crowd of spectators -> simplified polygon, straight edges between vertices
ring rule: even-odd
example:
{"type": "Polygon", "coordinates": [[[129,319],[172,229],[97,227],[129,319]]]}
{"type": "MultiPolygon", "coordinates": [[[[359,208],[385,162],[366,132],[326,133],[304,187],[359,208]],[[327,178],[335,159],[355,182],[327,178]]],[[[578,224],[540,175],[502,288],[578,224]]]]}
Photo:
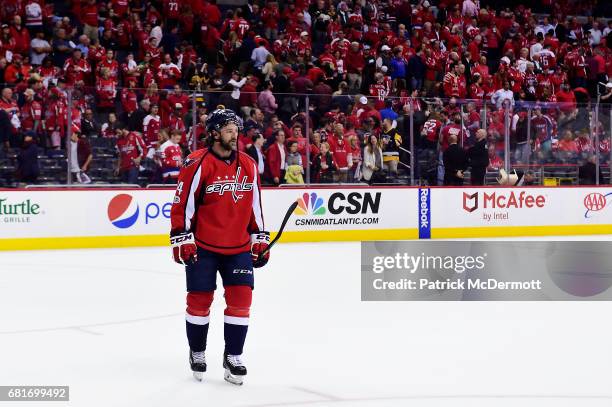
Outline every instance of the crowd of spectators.
{"type": "Polygon", "coordinates": [[[599,151],[602,165],[609,165],[612,94],[612,20],[607,20],[606,2],[565,0],[518,4],[509,7],[478,0],[324,0],[254,1],[241,7],[217,5],[215,0],[83,0],[61,1],[35,0],[3,0],[0,5],[0,157],[18,148],[17,179],[33,183],[41,171],[35,161],[40,154],[61,151],[70,155],[70,171],[78,182],[91,182],[89,174],[96,158],[90,142],[97,138],[108,139],[118,152],[111,178],[137,184],[145,173],[149,182],[172,182],[186,154],[205,145],[207,112],[220,106],[239,112],[245,120],[238,147],[253,156],[266,183],[303,183],[307,173],[313,182],[386,182],[402,175],[413,155],[416,175],[432,183],[443,182],[443,154],[453,139],[466,153],[482,141],[491,171],[503,167],[509,141],[512,164],[584,164],[599,151]],[[413,134],[415,147],[413,152],[409,134],[413,134]]]}

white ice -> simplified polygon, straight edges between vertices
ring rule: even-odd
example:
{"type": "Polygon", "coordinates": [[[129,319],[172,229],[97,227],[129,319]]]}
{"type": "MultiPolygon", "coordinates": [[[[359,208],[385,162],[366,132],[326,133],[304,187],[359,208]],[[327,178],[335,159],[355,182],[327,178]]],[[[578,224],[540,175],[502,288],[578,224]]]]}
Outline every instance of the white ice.
{"type": "MultiPolygon", "coordinates": [[[[167,248],[10,252],[0,252],[0,385],[70,385],[70,403],[57,402],[52,406],[253,406],[339,406],[489,407],[494,406],[612,406],[612,303],[602,302],[360,302],[359,243],[318,243],[277,245],[267,268],[257,271],[251,322],[244,356],[249,372],[242,388],[223,382],[221,360],[223,345],[223,292],[218,290],[213,307],[207,354],[209,369],[202,384],[194,380],[188,368],[184,320],[184,272],[172,263],[167,248]]],[[[20,402],[16,406],[39,406],[48,404],[20,402]]]]}

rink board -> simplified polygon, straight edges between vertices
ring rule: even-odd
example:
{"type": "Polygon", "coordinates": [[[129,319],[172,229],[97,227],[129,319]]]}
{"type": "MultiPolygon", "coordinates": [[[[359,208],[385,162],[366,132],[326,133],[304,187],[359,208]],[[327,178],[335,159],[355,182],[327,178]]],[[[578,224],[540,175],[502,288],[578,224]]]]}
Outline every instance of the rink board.
{"type": "Polygon", "coordinates": [[[612,234],[612,186],[606,187],[559,187],[539,188],[535,187],[515,188],[495,188],[491,187],[471,188],[431,188],[431,238],[470,238],[536,236],[581,235],[612,234]]]}
{"type": "MultiPolygon", "coordinates": [[[[263,189],[262,203],[266,228],[275,234],[288,207],[298,199],[299,205],[288,223],[282,238],[282,242],[402,240],[410,239],[597,234],[612,234],[612,187],[498,188],[413,188],[409,187],[345,188],[335,186],[327,188],[297,188],[263,189]]],[[[28,190],[0,190],[0,250],[20,250],[110,247],[163,246],[168,244],[169,220],[174,191],[169,189],[145,190],[141,189],[111,190],[28,190]]]]}

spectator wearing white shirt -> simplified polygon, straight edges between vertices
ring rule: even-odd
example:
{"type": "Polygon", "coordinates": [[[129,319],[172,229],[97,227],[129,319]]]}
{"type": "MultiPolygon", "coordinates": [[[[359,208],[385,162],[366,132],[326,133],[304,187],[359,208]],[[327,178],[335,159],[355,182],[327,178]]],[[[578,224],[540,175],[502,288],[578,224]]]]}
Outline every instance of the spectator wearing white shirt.
{"type": "Polygon", "coordinates": [[[245,84],[247,80],[246,76],[240,80],[240,75],[238,71],[233,71],[232,76],[232,78],[227,83],[233,87],[233,89],[231,93],[231,98],[237,101],[240,97],[240,90],[245,84]]]}
{"type": "Polygon", "coordinates": [[[163,23],[160,22],[160,24],[154,27],[151,31],[149,35],[149,38],[154,38],[155,40],[153,44],[155,47],[159,47],[160,44],[163,36],[163,31],[162,26],[163,28],[163,23]]]}
{"type": "Polygon", "coordinates": [[[491,98],[491,102],[496,105],[497,108],[500,109],[504,107],[514,107],[514,93],[510,89],[510,85],[508,81],[504,81],[503,88],[498,90],[493,94],[491,98]]]}
{"type": "Polygon", "coordinates": [[[542,33],[538,33],[537,36],[537,42],[532,45],[531,44],[529,56],[533,61],[534,56],[538,54],[543,49],[543,45],[542,45],[544,37],[542,33]]]}
{"type": "Polygon", "coordinates": [[[517,66],[519,70],[521,73],[525,73],[527,68],[527,64],[530,62],[527,57],[528,57],[529,53],[529,49],[525,48],[521,48],[520,52],[520,56],[518,60],[517,61],[517,66]]]}
{"type": "Polygon", "coordinates": [[[590,46],[594,47],[598,46],[601,42],[601,41],[603,34],[599,27],[599,23],[597,22],[593,22],[593,26],[589,31],[589,42],[590,46]]]}
{"type": "Polygon", "coordinates": [[[537,26],[534,32],[536,35],[540,33],[544,36],[551,30],[555,31],[556,27],[555,25],[551,24],[548,18],[549,17],[544,17],[544,18],[541,24],[537,26]]]}
{"type": "Polygon", "coordinates": [[[42,64],[42,62],[49,53],[52,52],[52,48],[48,41],[44,40],[44,32],[41,31],[37,33],[35,38],[31,40],[30,45],[30,58],[32,66],[38,66],[42,64]]]}

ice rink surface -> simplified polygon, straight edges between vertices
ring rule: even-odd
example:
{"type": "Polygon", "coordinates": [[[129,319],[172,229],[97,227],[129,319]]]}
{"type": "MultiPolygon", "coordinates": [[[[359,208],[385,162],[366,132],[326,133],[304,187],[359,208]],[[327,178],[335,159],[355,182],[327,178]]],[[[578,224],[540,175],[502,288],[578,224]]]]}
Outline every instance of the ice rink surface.
{"type": "MultiPolygon", "coordinates": [[[[269,265],[256,272],[256,288],[244,358],[249,372],[243,387],[234,386],[222,380],[223,308],[222,290],[218,290],[213,307],[207,354],[209,369],[202,384],[193,379],[188,367],[184,320],[184,272],[171,261],[168,248],[15,252],[0,252],[0,385],[70,385],[70,402],[53,402],[52,406],[240,406],[244,407],[287,406],[412,406],[416,407],[567,406],[612,406],[612,303],[604,302],[360,302],[360,254],[359,243],[281,244],[274,249],[269,265]]],[[[48,404],[21,402],[17,406],[38,406],[48,404]]]]}

